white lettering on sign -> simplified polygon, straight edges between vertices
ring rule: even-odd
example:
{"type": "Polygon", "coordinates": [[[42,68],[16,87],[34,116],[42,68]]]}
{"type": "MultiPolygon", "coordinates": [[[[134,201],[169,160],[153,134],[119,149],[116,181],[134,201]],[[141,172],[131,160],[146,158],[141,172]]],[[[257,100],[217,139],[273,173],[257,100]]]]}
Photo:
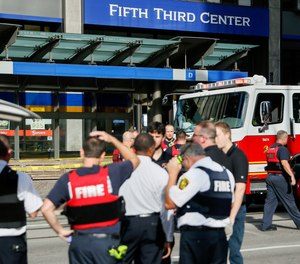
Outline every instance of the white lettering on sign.
{"type": "Polygon", "coordinates": [[[137,8],[131,7],[120,6],[116,4],[110,4],[110,16],[126,17],[139,18],[149,18],[148,11],[148,9],[141,8],[137,8]]]}
{"type": "Polygon", "coordinates": [[[208,12],[204,12],[200,14],[200,21],[205,24],[225,25],[228,26],[241,26],[246,27],[244,26],[250,27],[250,18],[248,17],[232,16],[228,15],[224,15],[212,14],[208,12]]]}
{"type": "Polygon", "coordinates": [[[93,185],[80,187],[76,187],[75,189],[75,193],[76,199],[84,198],[88,198],[100,196],[104,196],[104,184],[100,184],[96,185],[93,185]]]}
{"type": "Polygon", "coordinates": [[[214,180],[214,191],[217,192],[230,192],[230,183],[227,181],[220,181],[216,180],[215,182],[214,180]]]}
{"type": "Polygon", "coordinates": [[[154,8],[155,16],[156,19],[159,20],[177,21],[180,22],[194,22],[196,18],[195,14],[190,12],[175,11],[167,10],[166,10],[162,8],[154,8]]]}

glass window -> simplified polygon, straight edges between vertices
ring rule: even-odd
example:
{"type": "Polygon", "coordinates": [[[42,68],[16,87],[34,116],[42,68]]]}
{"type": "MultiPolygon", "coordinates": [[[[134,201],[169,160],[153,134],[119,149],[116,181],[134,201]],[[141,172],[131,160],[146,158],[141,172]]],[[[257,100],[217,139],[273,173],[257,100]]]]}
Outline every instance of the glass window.
{"type": "Polygon", "coordinates": [[[251,0],[238,0],[238,4],[244,6],[251,6],[251,0]]]}
{"type": "Polygon", "coordinates": [[[294,95],[293,93],[293,117],[296,123],[300,123],[300,95],[299,93],[295,93],[294,95]]]}
{"type": "Polygon", "coordinates": [[[193,131],[196,123],[202,120],[221,121],[227,122],[231,128],[236,128],[240,127],[244,124],[244,120],[246,112],[246,108],[248,100],[248,94],[244,92],[237,92],[235,93],[230,93],[206,96],[200,96],[192,98],[180,100],[178,104],[178,108],[176,114],[174,123],[176,130],[180,129],[184,129],[188,133],[193,131]]]}
{"type": "Polygon", "coordinates": [[[262,126],[263,124],[260,114],[261,103],[263,102],[267,102],[270,106],[270,115],[268,118],[268,123],[270,124],[281,123],[283,119],[284,96],[283,94],[269,93],[261,93],[257,95],[257,98],[255,106],[254,115],[252,121],[253,126],[262,126]]]}

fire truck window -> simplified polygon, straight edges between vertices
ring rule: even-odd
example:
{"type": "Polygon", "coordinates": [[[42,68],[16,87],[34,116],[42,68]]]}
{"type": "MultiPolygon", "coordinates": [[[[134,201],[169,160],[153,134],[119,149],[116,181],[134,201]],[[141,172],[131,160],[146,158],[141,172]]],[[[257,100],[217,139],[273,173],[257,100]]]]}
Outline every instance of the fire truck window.
{"type": "Polygon", "coordinates": [[[283,118],[283,110],[284,98],[283,94],[266,93],[262,93],[257,95],[257,98],[255,106],[254,115],[252,119],[252,125],[255,126],[261,126],[264,124],[261,122],[260,115],[260,103],[263,101],[269,101],[271,105],[271,115],[269,119],[269,124],[281,123],[283,118]]]}
{"type": "Polygon", "coordinates": [[[294,94],[293,95],[293,117],[296,123],[300,123],[300,94],[296,93],[294,94]]]}

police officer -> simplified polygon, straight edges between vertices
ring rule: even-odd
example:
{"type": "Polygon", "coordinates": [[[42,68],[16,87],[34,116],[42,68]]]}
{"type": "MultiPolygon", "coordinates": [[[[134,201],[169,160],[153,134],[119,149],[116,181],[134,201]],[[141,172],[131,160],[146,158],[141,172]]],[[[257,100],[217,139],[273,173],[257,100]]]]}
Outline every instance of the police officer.
{"type": "Polygon", "coordinates": [[[188,143],[181,149],[182,165],[188,170],[179,179],[177,184],[177,177],[181,167],[176,157],[172,158],[167,165],[167,169],[169,173],[169,180],[166,189],[166,197],[165,206],[169,209],[177,207],[178,227],[181,233],[180,248],[180,264],[209,263],[226,263],[228,246],[224,228],[230,223],[229,216],[233,197],[234,185],[234,179],[231,172],[212,160],[210,157],[206,157],[203,148],[198,144],[192,143],[188,143]]]}
{"type": "MultiPolygon", "coordinates": [[[[168,230],[174,226],[171,218],[169,222],[164,216],[166,213],[164,206],[164,195],[165,189],[168,179],[168,172],[155,163],[151,158],[155,150],[155,142],[152,136],[144,133],[137,136],[134,144],[138,156],[141,161],[139,167],[135,170],[130,178],[120,188],[119,194],[124,197],[126,206],[126,216],[122,223],[122,231],[121,242],[129,247],[124,259],[124,263],[131,263],[133,259],[136,264],[141,263],[145,263],[160,264],[163,256],[163,250],[165,239],[164,230],[167,235],[168,230]]],[[[173,234],[173,230],[171,230],[171,239],[173,234]]],[[[168,253],[167,257],[170,253],[170,249],[168,253]]]]}
{"type": "Polygon", "coordinates": [[[9,167],[8,163],[11,157],[12,151],[10,147],[8,139],[4,136],[0,134],[0,263],[15,264],[13,263],[23,264],[27,263],[27,253],[26,230],[26,213],[32,218],[36,217],[39,209],[42,205],[42,200],[33,185],[30,176],[22,172],[16,172],[9,167]]]}
{"type": "Polygon", "coordinates": [[[278,130],[276,138],[276,143],[269,148],[267,152],[267,165],[266,170],[268,174],[266,181],[267,185],[267,195],[264,206],[264,210],[261,228],[262,231],[270,231],[277,230],[276,226],[272,225],[272,221],[273,215],[275,211],[279,201],[282,203],[298,229],[300,229],[300,213],[295,203],[292,188],[296,183],[294,173],[289,163],[290,158],[290,154],[288,150],[285,146],[288,141],[288,136],[287,132],[283,130],[278,130]]]}
{"type": "Polygon", "coordinates": [[[42,213],[50,225],[61,239],[68,241],[71,237],[72,239],[69,250],[69,263],[115,263],[116,259],[112,258],[107,251],[113,246],[117,246],[119,242],[120,225],[119,221],[122,216],[122,201],[118,195],[119,188],[130,176],[133,171],[139,164],[139,160],[135,154],[114,137],[102,131],[96,131],[91,133],[89,138],[84,142],[83,147],[79,152],[83,160],[83,167],[72,171],[63,175],[57,182],[45,200],[42,209],[42,213]],[[112,143],[115,147],[119,149],[126,162],[113,163],[105,167],[98,166],[105,155],[105,142],[112,143]],[[65,228],[59,223],[54,210],[66,202],[66,214],[71,226],[71,230],[65,228]]]}

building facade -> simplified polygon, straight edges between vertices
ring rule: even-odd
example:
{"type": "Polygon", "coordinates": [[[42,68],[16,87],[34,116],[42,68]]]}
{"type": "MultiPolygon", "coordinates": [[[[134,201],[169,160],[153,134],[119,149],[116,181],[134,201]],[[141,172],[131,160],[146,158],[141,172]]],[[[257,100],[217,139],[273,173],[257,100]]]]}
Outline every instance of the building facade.
{"type": "Polygon", "coordinates": [[[124,131],[132,127],[142,130],[152,120],[168,123],[172,120],[172,103],[162,105],[162,98],[167,95],[176,100],[176,96],[182,93],[191,92],[190,87],[199,82],[215,81],[258,74],[263,75],[274,84],[294,84],[299,82],[297,73],[298,65],[300,27],[292,26],[299,23],[298,1],[235,0],[231,1],[213,0],[208,1],[152,0],[137,1],[105,0],[0,0],[0,33],[2,37],[0,71],[0,98],[19,104],[42,116],[41,120],[26,119],[21,123],[0,120],[0,133],[9,136],[15,151],[15,158],[40,157],[61,157],[77,155],[83,139],[93,129],[103,129],[120,137],[124,131]]]}

